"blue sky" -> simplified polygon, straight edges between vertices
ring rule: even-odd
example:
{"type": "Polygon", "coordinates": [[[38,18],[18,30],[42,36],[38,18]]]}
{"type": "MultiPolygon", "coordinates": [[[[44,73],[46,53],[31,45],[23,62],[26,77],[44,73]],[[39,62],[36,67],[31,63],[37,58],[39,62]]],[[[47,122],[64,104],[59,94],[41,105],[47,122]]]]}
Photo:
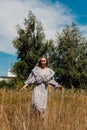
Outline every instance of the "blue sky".
{"type": "MultiPolygon", "coordinates": [[[[87,26],[87,0],[59,0],[61,2],[67,6],[71,9],[73,14],[74,14],[76,19],[79,24],[84,24],[85,25],[86,24],[87,26]]],[[[56,1],[58,1],[56,0],[54,0],[56,1]]]]}
{"type": "Polygon", "coordinates": [[[6,76],[8,72],[8,71],[12,66],[14,63],[15,61],[16,63],[17,59],[15,55],[9,54],[2,52],[0,52],[0,76],[6,76]]]}
{"type": "Polygon", "coordinates": [[[70,24],[73,22],[74,22],[78,25],[79,29],[83,32],[84,36],[87,36],[87,0],[84,0],[84,2],[81,0],[0,0],[0,45],[1,43],[0,51],[6,52],[11,54],[15,54],[16,51],[12,44],[12,40],[17,36],[16,27],[17,24],[19,24],[23,27],[24,18],[26,18],[29,10],[32,10],[33,12],[36,16],[43,24],[45,30],[46,36],[49,40],[49,38],[54,38],[56,31],[58,31],[60,32],[62,28],[65,24],[70,24]],[[12,49],[9,49],[10,48],[12,49]]]}
{"type": "MultiPolygon", "coordinates": [[[[82,32],[83,36],[87,37],[87,0],[0,0],[0,52],[3,52],[8,53],[14,55],[16,55],[16,51],[14,47],[13,48],[12,40],[17,36],[16,27],[17,24],[22,25],[20,26],[24,27],[23,22],[24,22],[24,18],[27,18],[28,12],[30,10],[36,15],[37,19],[39,19],[42,23],[43,24],[47,40],[48,39],[53,38],[54,40],[56,32],[61,32],[62,29],[65,24],[71,25],[70,24],[74,21],[77,25],[80,31],[82,32]]],[[[1,56],[0,55],[0,59],[2,59],[5,57],[1,56]]],[[[13,60],[12,60],[13,63],[15,61],[13,60]]],[[[11,60],[10,62],[11,64],[11,60]]]]}
{"type": "Polygon", "coordinates": [[[48,0],[47,4],[48,3],[51,1],[52,4],[59,2],[69,8],[71,12],[75,17],[75,19],[78,23],[82,24],[86,24],[87,26],[87,0],[48,0]]]}

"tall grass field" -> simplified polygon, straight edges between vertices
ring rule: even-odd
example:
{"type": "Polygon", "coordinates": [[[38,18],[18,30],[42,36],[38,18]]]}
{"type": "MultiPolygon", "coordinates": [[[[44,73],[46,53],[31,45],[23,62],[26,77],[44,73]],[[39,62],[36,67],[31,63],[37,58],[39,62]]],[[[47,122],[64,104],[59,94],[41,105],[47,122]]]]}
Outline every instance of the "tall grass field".
{"type": "Polygon", "coordinates": [[[43,119],[39,117],[35,118],[30,116],[30,103],[31,99],[32,91],[26,90],[27,91],[13,90],[0,89],[0,130],[87,130],[87,92],[84,90],[75,91],[73,90],[64,90],[63,94],[61,91],[55,90],[50,87],[49,86],[48,101],[48,106],[46,112],[45,119],[43,119]]]}

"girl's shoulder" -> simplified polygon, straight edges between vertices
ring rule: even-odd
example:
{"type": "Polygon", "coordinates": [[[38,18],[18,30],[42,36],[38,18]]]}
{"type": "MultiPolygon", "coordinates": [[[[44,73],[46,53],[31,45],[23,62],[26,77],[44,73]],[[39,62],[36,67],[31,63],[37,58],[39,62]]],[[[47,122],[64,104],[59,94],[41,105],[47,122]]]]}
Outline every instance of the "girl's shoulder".
{"type": "Polygon", "coordinates": [[[51,76],[52,74],[52,77],[55,73],[52,69],[48,67],[48,69],[51,76]]]}
{"type": "Polygon", "coordinates": [[[32,69],[33,74],[37,74],[36,75],[40,72],[40,67],[37,67],[37,66],[32,69]]]}
{"type": "Polygon", "coordinates": [[[33,68],[32,71],[36,71],[40,70],[40,67],[37,66],[33,68]]]}

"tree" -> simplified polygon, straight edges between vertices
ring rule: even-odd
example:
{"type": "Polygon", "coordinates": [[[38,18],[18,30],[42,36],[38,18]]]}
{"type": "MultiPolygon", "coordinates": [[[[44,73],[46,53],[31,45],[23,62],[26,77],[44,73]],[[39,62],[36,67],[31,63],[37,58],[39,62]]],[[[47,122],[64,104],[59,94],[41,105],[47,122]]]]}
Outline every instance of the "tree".
{"type": "Polygon", "coordinates": [[[58,75],[58,79],[60,83],[61,82],[64,85],[68,87],[78,87],[82,84],[83,86],[83,80],[85,85],[87,84],[86,80],[84,80],[84,78],[87,79],[87,42],[81,35],[75,24],[70,25],[72,26],[65,25],[67,26],[64,26],[62,33],[58,34],[57,35],[57,46],[55,52],[55,61],[56,59],[55,65],[54,63],[56,74],[58,75]]]}
{"type": "Polygon", "coordinates": [[[49,48],[49,42],[45,40],[45,36],[43,28],[42,23],[36,19],[35,15],[30,11],[28,15],[28,18],[24,20],[24,24],[25,28],[24,29],[19,26],[18,24],[17,29],[18,36],[13,40],[13,44],[14,46],[17,50],[17,54],[19,61],[17,62],[25,62],[25,64],[21,63],[15,63],[14,67],[12,68],[16,67],[16,69],[13,69],[19,77],[21,76],[27,78],[29,74],[32,69],[36,64],[40,56],[45,55],[47,55],[49,53],[49,49],[50,47],[51,49],[51,44],[49,48]],[[22,66],[26,65],[24,66],[26,67],[22,68],[26,70],[26,73],[22,72],[21,68],[19,64],[24,65],[22,66]],[[20,74],[18,74],[18,70],[20,69],[20,74]]]}
{"type": "Polygon", "coordinates": [[[27,74],[26,73],[27,64],[23,61],[18,61],[18,62],[14,64],[13,70],[21,81],[21,78],[23,80],[24,79],[23,75],[27,74]]]}

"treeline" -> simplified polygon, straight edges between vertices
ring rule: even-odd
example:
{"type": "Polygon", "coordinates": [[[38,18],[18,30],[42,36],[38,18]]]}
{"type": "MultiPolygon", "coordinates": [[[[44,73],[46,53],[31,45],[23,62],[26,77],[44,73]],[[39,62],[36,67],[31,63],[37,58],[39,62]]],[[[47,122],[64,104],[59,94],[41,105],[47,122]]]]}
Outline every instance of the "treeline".
{"type": "Polygon", "coordinates": [[[51,39],[49,40],[48,41],[45,37],[45,34],[42,23],[39,21],[37,19],[34,14],[30,11],[28,15],[28,18],[24,19],[24,27],[26,28],[23,28],[19,25],[17,25],[17,32],[18,34],[16,38],[14,38],[13,43],[14,47],[18,50],[17,51],[18,62],[15,63],[12,69],[12,71],[16,73],[17,74],[17,78],[15,83],[20,86],[23,82],[25,80],[26,80],[31,70],[36,64],[41,55],[45,55],[47,56],[49,61],[49,65],[55,72],[55,79],[64,86],[70,88],[74,87],[75,88],[87,88],[87,42],[86,38],[84,38],[80,32],[77,27],[73,22],[72,25],[65,25],[60,33],[56,33],[56,36],[55,41],[51,39]]]}

